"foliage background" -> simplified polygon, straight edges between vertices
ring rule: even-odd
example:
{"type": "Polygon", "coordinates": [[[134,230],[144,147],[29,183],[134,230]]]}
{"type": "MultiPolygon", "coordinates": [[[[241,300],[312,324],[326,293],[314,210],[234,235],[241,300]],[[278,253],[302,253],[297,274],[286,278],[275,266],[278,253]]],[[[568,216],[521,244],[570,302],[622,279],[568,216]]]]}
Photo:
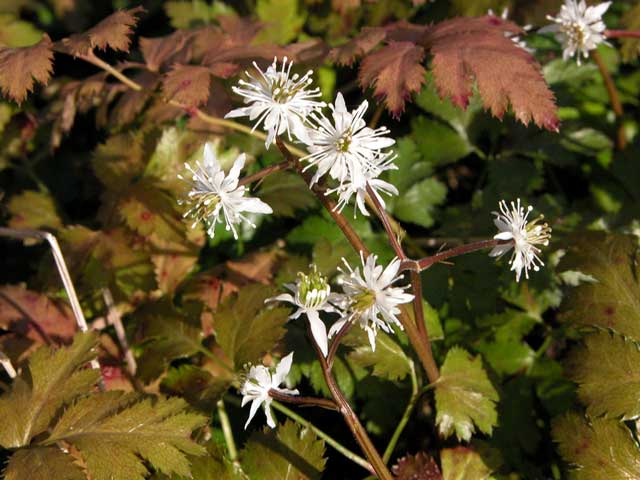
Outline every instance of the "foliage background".
{"type": "MultiPolygon", "coordinates": [[[[638,472],[636,403],[640,304],[636,256],[640,211],[638,104],[640,84],[636,44],[615,41],[598,49],[618,88],[626,113],[616,120],[599,69],[590,61],[581,67],[561,60],[559,47],[550,37],[526,36],[558,101],[559,133],[520,124],[508,112],[501,121],[484,111],[476,94],[465,112],[438,97],[430,77],[399,117],[390,114],[365,90],[380,124],[388,126],[396,138],[399,169],[388,177],[402,193],[388,207],[407,231],[405,246],[412,257],[423,256],[440,248],[494,235],[490,214],[499,200],[521,198],[543,213],[554,229],[553,245],[545,253],[546,268],[517,285],[504,262],[495,263],[482,252],[456,258],[453,264],[437,264],[422,275],[429,328],[439,366],[455,346],[479,356],[497,393],[497,422],[490,422],[467,444],[481,455],[494,478],[565,478],[569,463],[584,465],[577,478],[625,478],[622,471],[638,472]],[[629,141],[623,150],[615,146],[621,128],[629,141]],[[621,458],[606,456],[610,445],[621,458]]],[[[88,318],[98,327],[106,321],[102,287],[111,291],[139,364],[135,379],[128,378],[112,327],[103,328],[98,339],[107,388],[177,395],[210,418],[208,456],[196,460],[194,478],[225,478],[224,441],[214,405],[233,380],[215,359],[223,358],[234,368],[292,350],[296,352],[292,379],[301,391],[328,394],[300,324],[285,323],[287,310],[262,311],[260,302],[312,261],[332,275],[341,257],[356,258],[340,232],[294,173],[278,173],[254,189],[277,212],[253,230],[243,231],[239,243],[221,228],[211,240],[182,220],[177,202],[185,190],[176,177],[184,162],[194,160],[205,140],[216,140],[221,152],[247,151],[253,159],[247,174],[280,160],[277,150],[265,151],[261,141],[240,133],[224,132],[161,100],[172,93],[151,72],[135,74],[145,90],[135,93],[104,77],[91,64],[57,53],[54,79],[21,104],[0,100],[0,171],[3,221],[13,228],[43,228],[58,235],[88,318]]],[[[99,53],[108,63],[150,61],[139,52],[140,39],[167,35],[176,30],[218,23],[220,15],[235,13],[266,22],[254,42],[282,45],[316,39],[333,48],[363,29],[402,19],[421,24],[511,7],[511,17],[519,24],[545,25],[545,14],[557,12],[559,2],[439,1],[415,6],[410,1],[360,2],[269,0],[206,3],[196,0],[181,2],[147,1],[136,28],[130,56],[110,49],[99,53]]],[[[44,343],[69,345],[76,327],[46,247],[3,240],[0,298],[0,349],[22,368],[35,348],[44,343]]],[[[400,334],[395,345],[372,360],[355,348],[342,350],[335,368],[337,380],[383,451],[411,394],[407,340],[400,334]],[[373,360],[390,368],[370,376],[373,360]]],[[[34,44],[44,31],[55,40],[89,28],[117,9],[137,7],[138,1],[0,1],[0,43],[13,47],[34,44]]],[[[236,442],[246,446],[242,465],[252,478],[277,478],[283,457],[261,450],[265,434],[242,430],[246,416],[232,388],[225,396],[236,442]],[[267,458],[273,473],[260,471],[267,458]]],[[[436,431],[433,392],[423,394],[392,458],[423,451],[437,457],[440,450],[458,446],[456,438],[441,439],[436,431]]],[[[340,89],[352,106],[364,95],[357,81],[357,68],[330,63],[324,46],[307,54],[327,102],[340,89]]],[[[327,478],[363,478],[363,470],[328,448],[324,456],[318,443],[301,455],[327,478]]],[[[236,100],[230,94],[231,80],[213,79],[202,110],[221,117],[236,100]]],[[[356,229],[372,249],[387,262],[394,254],[377,222],[358,216],[356,229]]],[[[356,451],[357,447],[335,413],[308,409],[301,414],[356,451]]],[[[604,19],[610,28],[632,28],[640,16],[634,2],[616,1],[604,19]]],[[[288,422],[276,432],[281,441],[298,451],[297,426],[288,422]]],[[[487,478],[479,467],[464,478],[487,478]]],[[[9,377],[2,377],[0,387],[8,389],[9,377]]]]}

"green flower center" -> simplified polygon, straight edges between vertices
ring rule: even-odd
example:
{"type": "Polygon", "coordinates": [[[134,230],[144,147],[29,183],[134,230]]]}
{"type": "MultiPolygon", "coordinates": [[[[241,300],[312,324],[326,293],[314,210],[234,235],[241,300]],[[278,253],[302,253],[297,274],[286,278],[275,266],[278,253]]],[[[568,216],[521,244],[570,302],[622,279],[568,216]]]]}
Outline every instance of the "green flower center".
{"type": "Polygon", "coordinates": [[[309,308],[317,307],[325,302],[330,292],[330,288],[326,278],[319,273],[316,265],[312,265],[309,274],[298,273],[299,282],[298,283],[298,292],[300,300],[309,308]]]}

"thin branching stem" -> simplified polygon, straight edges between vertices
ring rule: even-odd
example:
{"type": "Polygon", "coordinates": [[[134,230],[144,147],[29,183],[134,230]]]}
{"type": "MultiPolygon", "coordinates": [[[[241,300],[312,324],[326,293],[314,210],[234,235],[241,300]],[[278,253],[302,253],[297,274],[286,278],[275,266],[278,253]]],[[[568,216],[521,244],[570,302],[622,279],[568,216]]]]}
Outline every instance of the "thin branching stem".
{"type": "MultiPolygon", "coordinates": [[[[353,247],[358,252],[362,252],[365,257],[369,255],[370,251],[345,217],[337,210],[335,202],[328,197],[324,189],[317,185],[313,185],[310,189],[326,209],[353,247]]],[[[307,184],[311,184],[311,174],[305,172],[299,162],[280,138],[276,138],[276,144],[287,161],[295,165],[298,172],[303,178],[307,184]]]]}
{"type": "Polygon", "coordinates": [[[374,210],[381,221],[386,232],[392,247],[398,258],[402,261],[406,260],[407,258],[401,245],[398,237],[391,224],[389,216],[380,201],[377,195],[367,182],[366,190],[374,206],[374,210]]]}
{"type": "MultiPolygon", "coordinates": [[[[212,116],[201,110],[173,100],[165,101],[170,105],[181,109],[187,112],[205,122],[215,126],[226,128],[247,134],[263,141],[266,139],[266,134],[263,133],[237,122],[212,116]]],[[[78,58],[87,62],[107,72],[129,88],[135,91],[139,91],[143,90],[143,86],[136,82],[108,63],[96,56],[92,51],[85,55],[79,55],[78,58]]],[[[297,156],[301,157],[305,155],[305,152],[291,145],[288,145],[289,150],[297,156]]]]}
{"type": "Polygon", "coordinates": [[[239,465],[238,460],[238,454],[231,426],[227,412],[222,397],[217,403],[217,410],[220,421],[222,428],[225,441],[229,455],[229,459],[235,464],[239,465]]]}
{"type": "Polygon", "coordinates": [[[310,422],[277,401],[273,400],[271,406],[296,422],[302,426],[310,429],[319,437],[341,454],[353,462],[359,465],[371,473],[375,473],[374,469],[368,461],[364,458],[348,449],[332,437],[320,429],[310,422]]]}
{"type": "Polygon", "coordinates": [[[411,395],[406,407],[400,420],[383,454],[383,462],[388,463],[400,437],[404,430],[409,420],[417,402],[421,395],[418,386],[418,382],[414,364],[412,360],[409,360],[411,385],[412,389],[411,395]]]}
{"type": "Polygon", "coordinates": [[[338,405],[333,401],[325,398],[309,397],[293,395],[288,395],[274,389],[269,389],[269,396],[281,402],[295,404],[299,406],[314,406],[330,410],[338,411],[338,405]]]}
{"type": "Polygon", "coordinates": [[[114,301],[111,291],[107,288],[102,289],[103,298],[107,311],[106,316],[107,320],[114,328],[118,342],[122,351],[128,371],[131,377],[135,377],[137,369],[137,363],[128,342],[122,321],[122,317],[114,302],[114,301]]]}
{"type": "Polygon", "coordinates": [[[605,30],[604,35],[608,38],[640,38],[640,30],[633,31],[629,30],[605,30]]]}
{"type": "MultiPolygon", "coordinates": [[[[414,309],[414,314],[418,331],[421,337],[423,342],[427,347],[431,358],[433,358],[430,339],[426,326],[422,296],[422,281],[420,272],[412,270],[411,273],[411,286],[414,297],[413,301],[414,309]]],[[[433,365],[430,365],[431,374],[429,376],[431,381],[434,381],[440,376],[434,360],[433,365]]]]}
{"type": "Polygon", "coordinates": [[[616,118],[617,132],[616,147],[621,150],[626,147],[627,141],[622,121],[624,113],[620,96],[614,81],[609,71],[600,54],[597,50],[593,50],[590,55],[598,67],[600,73],[605,85],[610,100],[611,106],[616,118]]]}
{"type": "Polygon", "coordinates": [[[509,243],[508,242],[492,239],[490,240],[484,240],[462,245],[457,247],[440,252],[432,256],[426,257],[416,261],[421,271],[428,269],[433,265],[444,261],[450,258],[474,252],[479,250],[496,247],[499,244],[509,243]]]}
{"type": "MultiPolygon", "coordinates": [[[[4,227],[0,227],[0,236],[3,236],[16,239],[29,239],[44,240],[49,243],[57,268],[79,329],[84,332],[88,331],[88,326],[85,318],[73,283],[70,275],[63,255],[55,235],[45,231],[25,229],[13,229],[4,227]]],[[[90,362],[93,369],[100,370],[99,360],[95,359],[90,362]]],[[[104,389],[102,377],[100,377],[99,388],[104,389]]]]}
{"type": "Polygon", "coordinates": [[[292,164],[289,160],[285,160],[285,161],[270,165],[251,175],[246,176],[240,179],[238,184],[239,186],[251,184],[251,183],[262,180],[273,173],[291,168],[292,164]]]}
{"type": "Polygon", "coordinates": [[[17,374],[15,369],[12,363],[10,358],[5,355],[4,352],[0,351],[0,363],[10,378],[15,378],[17,374]]]}
{"type": "Polygon", "coordinates": [[[343,393],[340,389],[328,366],[327,362],[323,354],[310,331],[309,332],[309,337],[319,359],[324,378],[330,392],[351,432],[365,454],[377,476],[381,480],[394,480],[386,465],[370,439],[364,427],[359,420],[343,393]]]}
{"type": "Polygon", "coordinates": [[[350,329],[353,324],[353,318],[349,318],[336,334],[333,339],[328,351],[327,360],[327,364],[329,369],[331,370],[334,362],[338,347],[342,339],[350,329]]]}

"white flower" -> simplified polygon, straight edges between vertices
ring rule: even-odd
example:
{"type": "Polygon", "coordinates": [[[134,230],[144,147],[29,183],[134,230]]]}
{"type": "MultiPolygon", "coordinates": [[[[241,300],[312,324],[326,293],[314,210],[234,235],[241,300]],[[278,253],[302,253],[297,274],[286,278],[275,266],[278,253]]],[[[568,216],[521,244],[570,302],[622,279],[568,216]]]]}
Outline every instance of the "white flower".
{"type": "Polygon", "coordinates": [[[194,218],[193,228],[201,221],[205,221],[208,234],[213,238],[216,224],[221,221],[220,212],[224,217],[227,230],[231,230],[235,239],[239,238],[235,226],[244,221],[248,222],[251,226],[256,227],[243,212],[270,214],[272,211],[271,207],[257,198],[243,196],[246,190],[244,186],[238,186],[240,172],[245,162],[245,154],[239,155],[227,175],[222,170],[211,144],[207,143],[204,148],[204,163],[196,162],[196,170],[186,163],[185,166],[192,174],[191,182],[180,175],[178,177],[188,182],[191,186],[187,199],[179,202],[191,205],[190,209],[183,216],[194,218]]]}
{"type": "Polygon", "coordinates": [[[300,160],[310,163],[305,169],[316,166],[317,170],[311,182],[312,185],[327,173],[342,184],[349,179],[357,183],[361,183],[361,176],[369,167],[369,162],[380,155],[381,150],[389,147],[395,143],[394,139],[384,136],[390,132],[384,127],[373,129],[367,127],[363,118],[368,106],[368,101],[363,101],[357,109],[351,112],[347,110],[342,94],[338,92],[334,105],[329,105],[332,112],[333,123],[322,113],[311,115],[314,125],[308,132],[308,149],[311,153],[300,160]]]}
{"type": "MultiPolygon", "coordinates": [[[[510,32],[505,32],[505,36],[509,38],[518,46],[529,53],[534,53],[535,49],[527,47],[526,42],[520,36],[511,34],[510,32]]],[[[508,7],[505,7],[501,13],[500,18],[504,20],[508,20],[509,12],[508,7]]],[[[532,29],[532,25],[526,24],[522,28],[526,33],[532,29]]],[[[491,16],[496,16],[492,9],[488,9],[487,14],[491,16]]]]}
{"type": "Polygon", "coordinates": [[[284,388],[279,388],[279,385],[284,382],[290,370],[292,363],[293,352],[282,359],[276,368],[275,373],[271,373],[268,368],[262,365],[252,366],[246,379],[241,388],[241,392],[243,396],[242,403],[243,408],[250,400],[251,404],[249,416],[244,428],[245,430],[262,403],[268,424],[272,429],[276,425],[271,412],[270,407],[272,400],[269,391],[272,389],[288,395],[297,395],[299,390],[291,390],[284,388]]]}
{"type": "Polygon", "coordinates": [[[393,283],[403,277],[398,275],[401,262],[395,257],[385,269],[380,265],[376,265],[377,255],[370,254],[365,261],[361,253],[363,268],[362,276],[358,266],[354,271],[343,258],[348,271],[343,271],[343,290],[346,297],[351,300],[349,318],[337,322],[331,327],[329,336],[333,335],[348,321],[355,320],[367,333],[371,347],[375,352],[375,342],[378,328],[390,334],[393,325],[403,328],[397,317],[400,312],[398,305],[411,302],[415,296],[404,292],[407,287],[393,287],[393,283]]]}
{"type": "Polygon", "coordinates": [[[342,299],[340,294],[332,293],[329,285],[326,279],[317,271],[317,267],[313,265],[310,273],[306,275],[299,272],[296,284],[285,284],[285,287],[292,291],[294,295],[286,293],[266,300],[269,301],[282,301],[292,303],[299,308],[288,318],[295,319],[304,314],[307,316],[313,337],[325,357],[328,351],[328,343],[326,326],[320,318],[319,313],[321,311],[339,313],[339,311],[334,305],[341,303],[342,299]]]}
{"type": "Polygon", "coordinates": [[[277,57],[264,73],[254,61],[257,75],[245,72],[250,81],[239,80],[239,86],[231,88],[236,93],[244,98],[244,103],[251,105],[233,110],[224,117],[231,118],[249,116],[250,121],[255,121],[254,130],[261,124],[267,133],[266,145],[267,149],[277,136],[286,132],[290,140],[292,133],[302,141],[308,141],[307,132],[305,125],[306,118],[312,111],[324,106],[324,102],[318,102],[313,99],[321,96],[319,88],[307,89],[313,81],[311,77],[314,71],[310,70],[301,77],[297,74],[290,75],[293,62],[288,62],[284,56],[281,70],[277,70],[277,57]]]}
{"type": "Polygon", "coordinates": [[[494,236],[494,239],[513,242],[495,246],[489,255],[493,257],[500,257],[513,248],[513,252],[510,260],[511,270],[516,272],[516,281],[520,280],[523,269],[528,280],[530,270],[538,271],[544,264],[538,255],[541,251],[536,245],[548,246],[551,229],[546,223],[539,223],[543,218],[542,214],[531,222],[527,221],[528,215],[534,209],[530,205],[526,210],[521,205],[519,198],[516,203],[512,202],[510,211],[505,200],[499,203],[500,212],[492,212],[496,217],[493,222],[500,232],[494,236]]]}
{"type": "MultiPolygon", "coordinates": [[[[338,200],[335,209],[341,212],[348,203],[353,195],[356,194],[356,204],[357,208],[363,215],[368,216],[369,214],[366,208],[366,187],[368,183],[382,206],[385,207],[385,203],[380,193],[384,193],[388,195],[398,195],[398,191],[394,185],[381,179],[377,178],[383,171],[388,170],[397,169],[397,165],[393,164],[394,157],[389,157],[388,154],[379,154],[373,158],[369,162],[368,168],[362,171],[360,176],[355,179],[349,177],[336,188],[327,191],[327,195],[336,191],[338,195],[338,200]]],[[[354,218],[358,210],[354,208],[354,218]]]]}
{"type": "Polygon", "coordinates": [[[581,54],[586,60],[590,50],[594,49],[601,43],[605,42],[604,32],[607,26],[602,22],[602,17],[612,3],[608,1],[594,6],[588,6],[584,0],[565,0],[557,17],[547,16],[547,19],[555,23],[539,30],[539,33],[551,32],[556,34],[556,39],[564,45],[563,58],[565,60],[577,55],[577,64],[581,64],[581,54]]]}

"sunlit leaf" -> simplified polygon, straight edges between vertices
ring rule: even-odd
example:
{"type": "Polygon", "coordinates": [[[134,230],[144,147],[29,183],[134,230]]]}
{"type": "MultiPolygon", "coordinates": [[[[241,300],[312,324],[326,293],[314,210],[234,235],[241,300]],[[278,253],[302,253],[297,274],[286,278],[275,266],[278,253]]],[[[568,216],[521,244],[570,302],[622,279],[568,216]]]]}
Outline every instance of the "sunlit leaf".
{"type": "Polygon", "coordinates": [[[578,384],[578,394],[580,399],[587,407],[588,414],[594,417],[598,416],[619,417],[625,420],[634,419],[640,416],[640,399],[638,393],[640,386],[640,374],[636,367],[640,361],[640,352],[636,344],[616,335],[601,332],[588,336],[584,341],[584,347],[573,350],[568,361],[570,378],[578,384]]]}
{"type": "Polygon", "coordinates": [[[436,421],[440,434],[445,438],[455,433],[458,439],[468,441],[474,432],[476,426],[481,431],[490,435],[497,422],[497,413],[495,404],[498,400],[498,394],[489,380],[485,371],[480,357],[473,358],[464,350],[458,347],[454,347],[449,351],[441,369],[441,375],[435,386],[436,413],[436,421]]]}
{"type": "Polygon", "coordinates": [[[556,420],[553,426],[553,437],[564,460],[576,468],[572,473],[575,480],[624,480],[640,477],[640,450],[628,429],[621,423],[616,420],[601,418],[592,419],[588,422],[580,415],[576,413],[570,413],[556,420]]]}
{"type": "Polygon", "coordinates": [[[484,480],[488,479],[492,471],[485,463],[480,455],[475,451],[466,447],[447,448],[441,451],[441,462],[442,466],[443,480],[484,480]]]}
{"type": "Polygon", "coordinates": [[[568,270],[579,271],[594,278],[596,282],[583,283],[571,290],[562,305],[562,317],[578,325],[595,326],[613,330],[636,340],[640,340],[640,284],[638,280],[638,245],[635,237],[620,235],[609,235],[599,232],[583,232],[578,235],[572,235],[567,245],[567,253],[559,265],[559,270],[568,270]]]}

